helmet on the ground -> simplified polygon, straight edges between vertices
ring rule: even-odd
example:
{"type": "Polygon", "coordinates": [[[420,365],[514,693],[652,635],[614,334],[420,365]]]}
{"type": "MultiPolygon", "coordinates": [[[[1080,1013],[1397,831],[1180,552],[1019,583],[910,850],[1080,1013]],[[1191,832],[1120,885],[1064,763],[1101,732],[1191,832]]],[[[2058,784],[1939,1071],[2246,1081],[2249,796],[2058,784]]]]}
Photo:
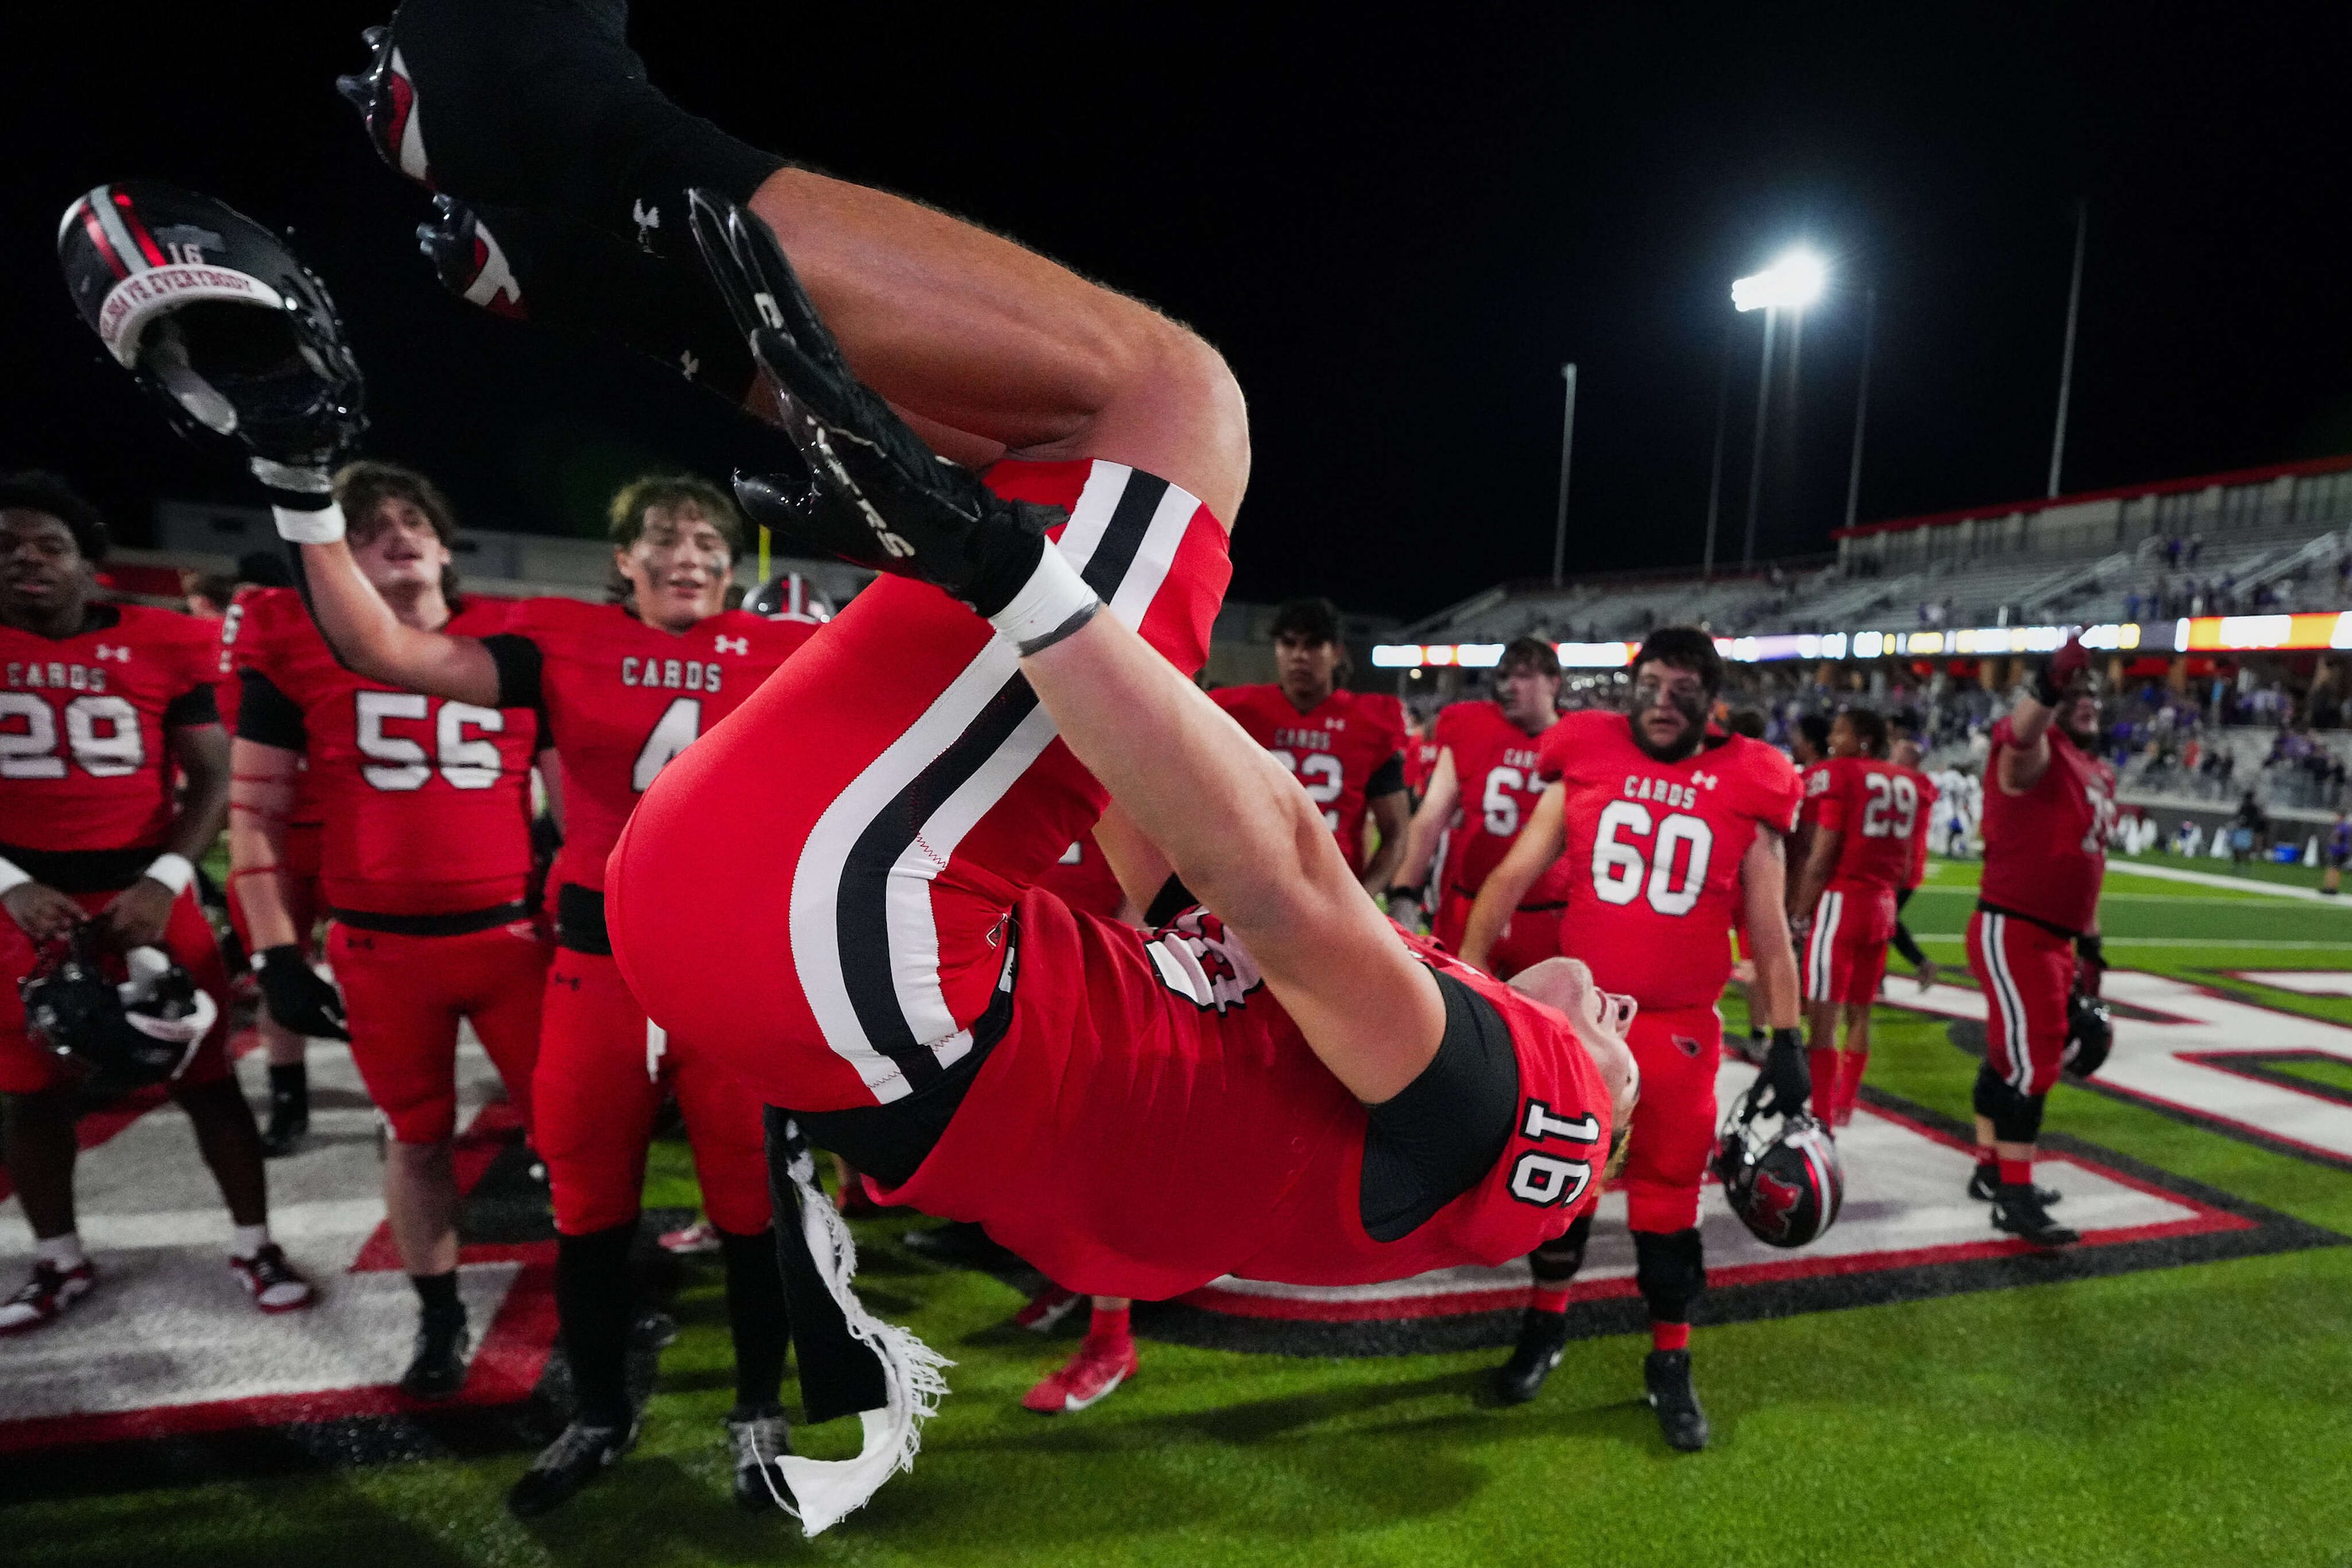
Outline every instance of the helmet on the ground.
{"type": "Polygon", "coordinates": [[[96,922],[80,925],[67,940],[48,944],[33,971],[19,984],[27,1026],[58,1055],[79,1065],[94,1083],[119,1089],[166,1081],[183,1072],[218,1018],[217,1002],[161,949],[139,947],[116,959],[102,950],[96,922]]]}
{"type": "Polygon", "coordinates": [[[1760,1078],[1757,1085],[1734,1101],[1723,1122],[1712,1165],[1732,1210],[1753,1235],[1771,1247],[1799,1247],[1821,1237],[1835,1221],[1843,1203],[1843,1173],[1835,1144],[1827,1128],[1803,1112],[1784,1120],[1759,1116],[1758,1108],[1764,1091],[1760,1078]]]}
{"type": "Polygon", "coordinates": [[[752,589],[743,601],[743,609],[768,618],[821,624],[830,621],[835,612],[824,595],[799,572],[785,573],[752,589]]]}
{"type": "Polygon", "coordinates": [[[2063,1070],[2085,1079],[2096,1073],[2108,1057],[2114,1040],[2110,1009],[2103,1000],[2078,990],[2070,997],[2068,1014],[2068,1037],[2062,1057],[2063,1070]]]}
{"type": "Polygon", "coordinates": [[[363,428],[362,377],[327,289],[275,233],[216,199],[160,182],[135,180],[97,186],[67,208],[58,236],[59,264],[78,310],[111,356],[171,408],[181,424],[238,438],[253,452],[287,466],[328,468],[341,460],[363,428]]]}

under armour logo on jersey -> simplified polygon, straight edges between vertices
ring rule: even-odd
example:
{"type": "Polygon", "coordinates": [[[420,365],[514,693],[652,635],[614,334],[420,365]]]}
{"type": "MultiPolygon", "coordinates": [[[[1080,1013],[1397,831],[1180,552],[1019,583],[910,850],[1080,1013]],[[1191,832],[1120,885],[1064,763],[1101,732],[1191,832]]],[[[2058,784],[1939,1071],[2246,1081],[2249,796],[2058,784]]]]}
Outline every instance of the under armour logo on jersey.
{"type": "Polygon", "coordinates": [[[1702,772],[1695,772],[1692,776],[1692,783],[1699,788],[1711,789],[1716,787],[1718,782],[1718,776],[1702,772]]]}
{"type": "Polygon", "coordinates": [[[101,661],[110,659],[126,663],[131,659],[131,649],[127,646],[100,644],[96,645],[94,657],[101,661]]]}
{"type": "Polygon", "coordinates": [[[730,637],[724,635],[719,635],[714,638],[715,648],[720,653],[748,654],[750,646],[748,637],[730,637]]]}
{"type": "Polygon", "coordinates": [[[632,218],[638,227],[637,240],[641,247],[651,250],[648,236],[650,231],[659,227],[661,221],[658,206],[646,206],[641,200],[633,200],[632,218]]]}

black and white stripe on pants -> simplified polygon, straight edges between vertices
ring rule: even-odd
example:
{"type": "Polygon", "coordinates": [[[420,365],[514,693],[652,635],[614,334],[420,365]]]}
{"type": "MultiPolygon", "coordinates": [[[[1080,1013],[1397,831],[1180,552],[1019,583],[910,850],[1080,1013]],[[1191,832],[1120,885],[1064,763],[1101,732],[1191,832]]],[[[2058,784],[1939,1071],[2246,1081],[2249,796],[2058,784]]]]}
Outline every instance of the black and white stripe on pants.
{"type": "Polygon", "coordinates": [[[1806,996],[1809,1001],[1828,1002],[1832,1000],[1832,975],[1836,932],[1841,920],[1844,895],[1839,891],[1824,890],[1818,901],[1808,945],[1806,983],[1806,996]]]}
{"type": "MultiPolygon", "coordinates": [[[[930,902],[932,884],[973,827],[1009,794],[1055,737],[1055,726],[1023,675],[1013,646],[993,637],[948,683],[921,716],[831,802],[809,836],[795,868],[791,898],[792,959],[829,1048],[856,1069],[878,1101],[893,1101],[929,1083],[972,1049],[972,1036],[951,1016],[939,981],[940,941],[930,902]]],[[[1095,463],[1057,546],[1120,622],[1138,627],[1161,587],[1200,502],[1167,481],[1108,462],[1095,463]]]]}
{"type": "Polygon", "coordinates": [[[2009,1085],[2021,1093],[2028,1092],[2032,1080],[2031,1049],[2026,1010],[2011,966],[2007,947],[2010,917],[1984,910],[1979,921],[1979,943],[2007,1061],[2001,1076],[2009,1085]]]}

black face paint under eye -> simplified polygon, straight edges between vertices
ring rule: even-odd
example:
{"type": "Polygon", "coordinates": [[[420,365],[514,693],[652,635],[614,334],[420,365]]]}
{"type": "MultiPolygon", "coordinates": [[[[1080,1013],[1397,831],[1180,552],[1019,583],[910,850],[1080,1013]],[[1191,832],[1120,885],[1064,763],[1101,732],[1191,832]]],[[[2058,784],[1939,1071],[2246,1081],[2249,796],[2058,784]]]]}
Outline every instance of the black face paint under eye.
{"type": "Polygon", "coordinates": [[[1665,689],[1654,694],[1685,719],[1685,730],[1671,747],[1662,750],[1653,743],[1640,720],[1654,700],[1638,700],[1631,726],[1636,745],[1654,760],[1669,763],[1681,761],[1696,752],[1703,741],[1707,699],[1704,690],[1665,689]]]}

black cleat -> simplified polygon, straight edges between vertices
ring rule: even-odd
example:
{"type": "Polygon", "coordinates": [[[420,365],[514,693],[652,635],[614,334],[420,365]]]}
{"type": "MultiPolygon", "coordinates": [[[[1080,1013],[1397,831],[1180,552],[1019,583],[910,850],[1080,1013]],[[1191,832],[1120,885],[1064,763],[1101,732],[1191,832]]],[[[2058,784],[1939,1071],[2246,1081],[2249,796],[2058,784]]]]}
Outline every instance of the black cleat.
{"type": "Polygon", "coordinates": [[[634,1420],[628,1426],[593,1426],[575,1420],[540,1455],[507,1495],[508,1509],[519,1519],[541,1516],[564,1503],[635,1447],[638,1428],[634,1420]]]}
{"type": "Polygon", "coordinates": [[[307,1095],[272,1095],[268,1124],[261,1140],[264,1157],[271,1160],[297,1153],[307,1141],[309,1127],[309,1107],[307,1095]]]}
{"type": "Polygon", "coordinates": [[[1518,1342],[1509,1360],[1495,1373],[1495,1394],[1505,1405],[1531,1402],[1563,1358],[1568,1337],[1566,1315],[1530,1308],[1524,1313],[1518,1342]]]}
{"type": "Polygon", "coordinates": [[[732,1495],[737,1505],[751,1511],[782,1506],[777,1489],[767,1473],[775,1458],[791,1453],[789,1422],[781,1408],[772,1408],[764,1414],[731,1414],[725,1424],[732,1463],[732,1495]]]}
{"type": "MultiPolygon", "coordinates": [[[[1975,1201],[1992,1202],[1998,1198],[2000,1185],[1997,1164],[1979,1163],[1975,1168],[1967,1188],[1967,1195],[1975,1201]]],[[[2035,1185],[2032,1192],[2045,1208],[2063,1202],[2063,1194],[2052,1187],[2035,1185]]]]}
{"type": "Polygon", "coordinates": [[[1706,1448],[1709,1436],[1709,1425],[1692,1385],[1690,1352],[1686,1350],[1650,1352],[1644,1362],[1645,1398],[1655,1413],[1665,1443],[1678,1451],[1696,1452],[1706,1448]]]}
{"type": "Polygon", "coordinates": [[[2023,1184],[2002,1185],[1992,1202],[1991,1221],[1993,1228],[2018,1237],[2039,1247],[2053,1248],[2074,1245],[2082,1239],[2078,1232],[2052,1219],[2035,1188],[2023,1184]]]}
{"type": "Polygon", "coordinates": [[[415,1339],[415,1355],[397,1384],[403,1394],[418,1400],[436,1401],[452,1397],[461,1390],[467,1378],[470,1335],[463,1314],[443,1320],[428,1315],[423,1319],[415,1339]]]}

